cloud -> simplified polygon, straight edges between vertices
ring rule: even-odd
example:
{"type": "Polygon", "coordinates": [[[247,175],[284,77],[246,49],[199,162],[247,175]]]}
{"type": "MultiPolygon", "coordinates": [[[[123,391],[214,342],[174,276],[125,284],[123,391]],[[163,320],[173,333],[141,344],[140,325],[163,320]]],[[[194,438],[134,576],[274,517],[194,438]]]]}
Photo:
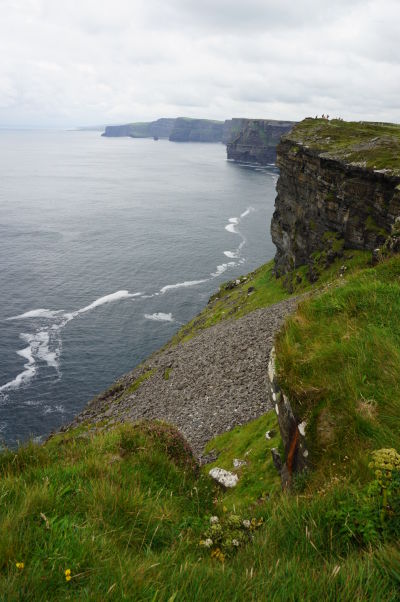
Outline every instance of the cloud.
{"type": "Polygon", "coordinates": [[[0,126],[70,126],[103,123],[114,123],[182,115],[225,119],[234,116],[298,119],[323,112],[348,118],[399,121],[400,47],[397,42],[400,6],[397,0],[332,0],[328,3],[315,0],[246,0],[167,0],[82,0],[78,3],[59,0],[0,0],[0,51],[3,58],[0,64],[0,126]]]}

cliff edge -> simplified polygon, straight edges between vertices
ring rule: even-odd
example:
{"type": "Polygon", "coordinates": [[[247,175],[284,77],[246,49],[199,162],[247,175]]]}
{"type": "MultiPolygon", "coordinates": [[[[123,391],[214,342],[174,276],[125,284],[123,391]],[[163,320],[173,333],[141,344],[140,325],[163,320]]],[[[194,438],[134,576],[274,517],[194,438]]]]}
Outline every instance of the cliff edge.
{"type": "Polygon", "coordinates": [[[282,137],[277,149],[277,165],[280,169],[274,213],[271,225],[272,239],[277,248],[275,267],[277,275],[282,275],[299,266],[311,262],[314,253],[325,250],[328,254],[336,251],[331,246],[355,249],[373,250],[381,245],[390,231],[395,219],[400,213],[400,126],[392,124],[357,122],[345,122],[341,120],[305,119],[282,137]]]}

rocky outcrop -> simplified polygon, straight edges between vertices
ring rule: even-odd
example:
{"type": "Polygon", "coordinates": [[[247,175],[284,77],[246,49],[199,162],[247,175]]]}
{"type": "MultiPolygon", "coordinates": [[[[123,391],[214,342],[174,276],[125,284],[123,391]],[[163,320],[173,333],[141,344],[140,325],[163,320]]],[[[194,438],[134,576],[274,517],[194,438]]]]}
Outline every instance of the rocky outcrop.
{"type": "Polygon", "coordinates": [[[400,215],[400,127],[389,124],[348,123],[338,120],[306,119],[283,137],[277,149],[277,165],[280,169],[274,215],[271,224],[272,239],[277,248],[275,259],[275,270],[277,275],[282,275],[301,265],[310,263],[314,253],[324,250],[328,238],[338,247],[372,250],[381,246],[390,231],[396,217],[400,215]]]}
{"type": "Polygon", "coordinates": [[[306,442],[306,422],[298,419],[294,413],[289,399],[281,389],[278,382],[275,364],[275,349],[271,350],[268,367],[268,375],[270,390],[270,398],[276,413],[280,432],[285,453],[285,459],[281,458],[277,449],[273,448],[272,455],[275,466],[281,475],[282,485],[283,488],[290,486],[293,476],[304,470],[308,467],[308,460],[309,454],[306,442]]]}
{"type": "Polygon", "coordinates": [[[177,118],[174,123],[174,126],[169,137],[169,141],[180,142],[221,142],[224,128],[224,122],[201,119],[177,118]]]}
{"type": "MultiPolygon", "coordinates": [[[[276,149],[282,135],[290,130],[293,126],[295,122],[270,120],[247,120],[241,120],[240,128],[236,136],[227,145],[227,159],[244,163],[251,163],[265,165],[275,163],[276,157],[276,149]]],[[[235,123],[230,127],[233,129],[240,124],[235,123]]]]}

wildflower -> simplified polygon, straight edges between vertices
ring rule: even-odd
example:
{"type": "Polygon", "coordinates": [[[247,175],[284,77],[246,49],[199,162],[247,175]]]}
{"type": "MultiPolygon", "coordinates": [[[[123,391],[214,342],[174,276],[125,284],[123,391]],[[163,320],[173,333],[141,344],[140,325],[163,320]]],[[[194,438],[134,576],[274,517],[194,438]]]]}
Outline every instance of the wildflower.
{"type": "Polygon", "coordinates": [[[222,563],[223,563],[225,559],[225,555],[223,553],[220,549],[221,548],[215,548],[211,553],[211,557],[214,558],[222,563]]]}
{"type": "Polygon", "coordinates": [[[251,529],[250,528],[251,525],[250,520],[246,519],[242,521],[243,526],[247,529],[251,529]]]}
{"type": "Polygon", "coordinates": [[[24,568],[24,562],[16,562],[16,568],[19,570],[23,570],[24,568]]]}
{"type": "Polygon", "coordinates": [[[211,525],[219,523],[219,518],[216,516],[211,516],[210,519],[210,523],[211,525]]]}
{"type": "Polygon", "coordinates": [[[65,578],[67,582],[71,580],[71,571],[70,569],[66,569],[64,572],[65,578]]]}
{"type": "Polygon", "coordinates": [[[210,538],[205,539],[207,540],[201,540],[200,543],[201,546],[209,548],[213,545],[213,540],[210,538]]]}
{"type": "Polygon", "coordinates": [[[375,470],[375,476],[380,485],[384,490],[392,479],[392,471],[400,471],[400,456],[395,449],[379,449],[371,453],[373,460],[369,465],[369,467],[375,470]]]}
{"type": "Polygon", "coordinates": [[[240,545],[238,540],[237,539],[233,539],[232,541],[232,545],[236,547],[240,547],[238,546],[240,545]]]}

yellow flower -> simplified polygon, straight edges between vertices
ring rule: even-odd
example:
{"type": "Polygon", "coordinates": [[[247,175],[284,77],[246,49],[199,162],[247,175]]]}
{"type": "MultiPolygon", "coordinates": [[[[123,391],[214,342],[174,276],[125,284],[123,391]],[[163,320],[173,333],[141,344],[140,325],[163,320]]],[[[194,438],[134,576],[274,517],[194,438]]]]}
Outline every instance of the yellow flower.
{"type": "Polygon", "coordinates": [[[71,580],[71,569],[67,569],[64,571],[65,577],[65,578],[67,582],[71,580]]]}
{"type": "Polygon", "coordinates": [[[71,580],[71,575],[66,575],[65,579],[66,579],[67,582],[71,580]]]}
{"type": "Polygon", "coordinates": [[[24,563],[22,562],[16,562],[16,568],[19,570],[23,570],[24,568],[24,563]]]}

